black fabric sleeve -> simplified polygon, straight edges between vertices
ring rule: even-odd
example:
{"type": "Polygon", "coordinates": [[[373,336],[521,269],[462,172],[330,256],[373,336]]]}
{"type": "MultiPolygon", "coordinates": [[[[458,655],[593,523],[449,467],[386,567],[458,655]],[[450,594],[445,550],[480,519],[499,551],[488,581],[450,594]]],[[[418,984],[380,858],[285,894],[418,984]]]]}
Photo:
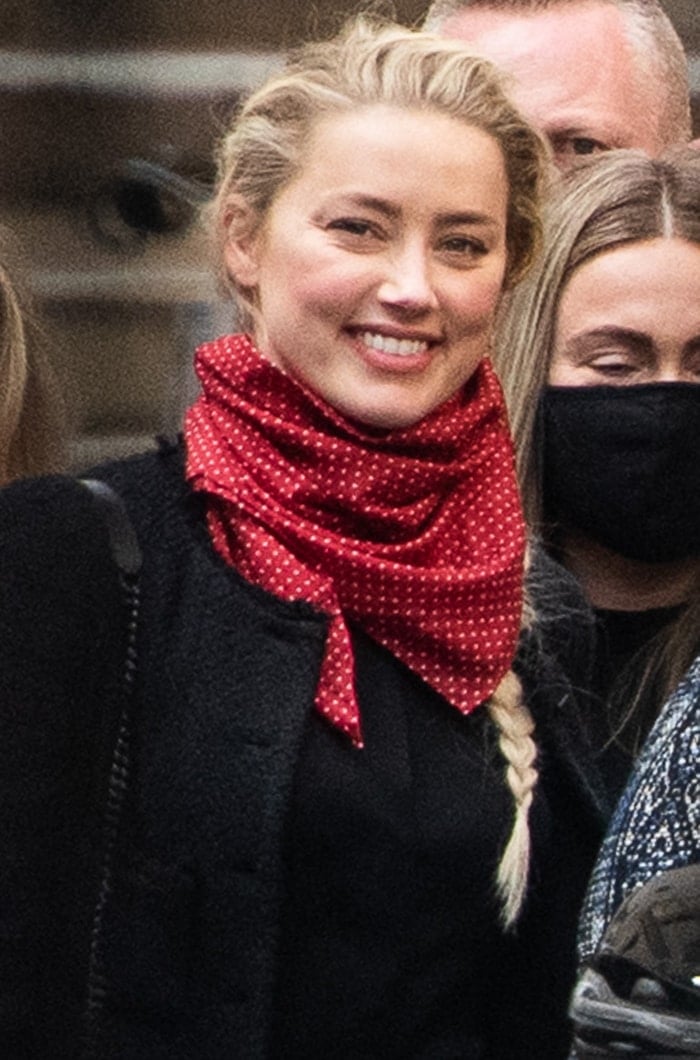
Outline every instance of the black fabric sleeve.
{"type": "Polygon", "coordinates": [[[103,800],[114,728],[125,634],[124,607],[116,569],[111,560],[104,523],[89,491],[70,479],[53,477],[16,483],[0,492],[0,863],[0,1052],[6,1057],[75,1056],[77,1048],[101,843],[103,800]]]}

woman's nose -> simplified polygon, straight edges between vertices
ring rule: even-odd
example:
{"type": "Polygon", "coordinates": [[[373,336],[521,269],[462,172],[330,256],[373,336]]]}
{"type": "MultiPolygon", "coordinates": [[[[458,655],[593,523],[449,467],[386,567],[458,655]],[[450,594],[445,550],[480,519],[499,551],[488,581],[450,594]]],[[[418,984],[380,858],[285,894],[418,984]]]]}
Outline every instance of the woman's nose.
{"type": "Polygon", "coordinates": [[[658,383],[673,383],[693,381],[697,381],[693,374],[686,371],[679,365],[671,366],[658,366],[654,372],[652,381],[658,383]]]}
{"type": "Polygon", "coordinates": [[[666,348],[659,349],[658,354],[650,368],[651,382],[663,383],[696,382],[698,377],[693,370],[694,365],[689,365],[683,355],[683,349],[680,343],[666,346],[666,348]]]}
{"type": "Polygon", "coordinates": [[[425,250],[421,247],[409,246],[387,258],[386,273],[378,292],[379,299],[385,304],[398,307],[408,311],[419,312],[427,311],[437,306],[437,301],[431,267],[425,250]]]}

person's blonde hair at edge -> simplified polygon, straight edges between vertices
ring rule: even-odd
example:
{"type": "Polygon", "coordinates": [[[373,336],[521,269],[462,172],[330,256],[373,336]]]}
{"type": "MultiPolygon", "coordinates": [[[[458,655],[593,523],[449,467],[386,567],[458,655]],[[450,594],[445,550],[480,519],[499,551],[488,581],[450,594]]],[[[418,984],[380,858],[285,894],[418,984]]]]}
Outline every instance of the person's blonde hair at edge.
{"type": "Polygon", "coordinates": [[[4,264],[0,261],[0,486],[22,477],[58,470],[63,466],[63,408],[52,372],[34,336],[28,334],[32,327],[32,312],[19,293],[4,264]]]}
{"type": "Polygon", "coordinates": [[[691,135],[690,90],[687,58],[680,38],[670,18],[657,0],[433,0],[424,19],[424,28],[438,34],[449,19],[462,11],[479,10],[511,12],[515,15],[530,14],[569,6],[581,8],[593,4],[605,4],[617,8],[622,15],[627,37],[637,59],[641,77],[656,86],[661,104],[661,112],[658,131],[661,144],[666,148],[689,142],[691,135]]]}
{"type": "MultiPolygon", "coordinates": [[[[634,150],[617,151],[592,159],[562,178],[549,197],[545,213],[544,252],[526,279],[503,303],[493,356],[505,393],[516,450],[516,457],[525,513],[529,527],[546,539],[548,530],[543,526],[541,448],[537,433],[539,397],[547,383],[560,298],[574,271],[591,258],[622,246],[660,238],[677,237],[700,246],[700,153],[688,148],[677,148],[656,160],[634,150]]],[[[659,639],[637,687],[631,691],[628,719],[641,701],[643,689],[652,681],[664,698],[671,693],[700,649],[700,575],[688,606],[659,639]]]]}
{"type": "MultiPolygon", "coordinates": [[[[504,93],[500,76],[488,61],[472,56],[463,44],[420,33],[373,18],[362,17],[351,22],[332,40],[305,45],[292,53],[285,69],[246,100],[219,146],[217,192],[208,212],[220,264],[227,239],[251,237],[263,223],[276,197],[304,166],[305,148],[319,120],[375,104],[418,109],[448,115],[490,134],[501,146],[509,185],[506,286],[511,286],[527,271],[539,247],[541,230],[539,205],[547,155],[539,135],[526,123],[504,93]],[[235,208],[242,196],[246,210],[235,208]]],[[[499,744],[507,763],[507,781],[515,801],[515,821],[498,869],[496,886],[506,927],[516,922],[526,892],[530,843],[528,815],[537,778],[532,722],[514,673],[507,673],[487,706],[499,732],[499,744]]],[[[241,288],[219,265],[224,289],[237,300],[242,326],[251,328],[256,317],[255,291],[241,288]]]]}

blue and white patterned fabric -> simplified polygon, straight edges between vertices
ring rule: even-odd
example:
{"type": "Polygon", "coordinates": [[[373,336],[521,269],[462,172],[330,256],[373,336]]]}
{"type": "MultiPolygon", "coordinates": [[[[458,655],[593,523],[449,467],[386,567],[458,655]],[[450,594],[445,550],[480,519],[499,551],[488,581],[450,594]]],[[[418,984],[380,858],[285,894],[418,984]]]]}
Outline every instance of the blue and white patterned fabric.
{"type": "Polygon", "coordinates": [[[592,875],[580,922],[579,949],[581,960],[587,960],[595,951],[614,913],[627,895],[660,872],[700,861],[700,660],[699,656],[662,710],[636,762],[625,790],[615,810],[592,875]]]}

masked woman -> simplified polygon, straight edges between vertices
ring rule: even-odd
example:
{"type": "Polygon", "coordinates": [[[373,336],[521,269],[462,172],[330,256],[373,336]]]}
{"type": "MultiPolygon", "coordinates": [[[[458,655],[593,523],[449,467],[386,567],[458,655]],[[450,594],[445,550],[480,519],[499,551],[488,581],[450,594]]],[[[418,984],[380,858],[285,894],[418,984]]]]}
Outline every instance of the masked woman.
{"type": "Polygon", "coordinates": [[[586,901],[581,936],[581,956],[590,958],[623,898],[657,874],[700,861],[700,800],[697,789],[697,750],[700,734],[700,467],[696,456],[700,425],[700,156],[685,150],[656,162],[634,152],[615,152],[565,179],[548,209],[543,258],[509,303],[501,337],[499,364],[510,407],[527,513],[544,543],[533,564],[531,580],[535,612],[552,615],[551,636],[540,622],[540,632],[571,681],[569,704],[578,697],[580,712],[568,711],[570,764],[603,819],[616,807],[586,901]],[[574,650],[557,635],[556,616],[563,592],[582,619],[574,650]]]}
{"type": "MultiPolygon", "coordinates": [[[[537,240],[542,145],[507,100],[491,67],[451,43],[397,29],[359,25],[335,41],[307,48],[245,104],[221,147],[219,187],[212,210],[223,279],[236,298],[246,330],[204,345],[196,354],[202,394],[185,419],[184,446],[100,468],[90,486],[56,477],[13,487],[0,500],[3,749],[3,903],[9,967],[2,1010],[2,1038],[20,1055],[174,1058],[285,1057],[564,1057],[564,1015],[534,978],[518,974],[519,940],[510,929],[528,909],[528,865],[549,857],[549,813],[538,792],[532,724],[511,665],[520,624],[524,533],[501,391],[486,356],[500,295],[524,273],[537,240]]],[[[552,975],[569,981],[573,955],[564,952],[552,975]]]]}

